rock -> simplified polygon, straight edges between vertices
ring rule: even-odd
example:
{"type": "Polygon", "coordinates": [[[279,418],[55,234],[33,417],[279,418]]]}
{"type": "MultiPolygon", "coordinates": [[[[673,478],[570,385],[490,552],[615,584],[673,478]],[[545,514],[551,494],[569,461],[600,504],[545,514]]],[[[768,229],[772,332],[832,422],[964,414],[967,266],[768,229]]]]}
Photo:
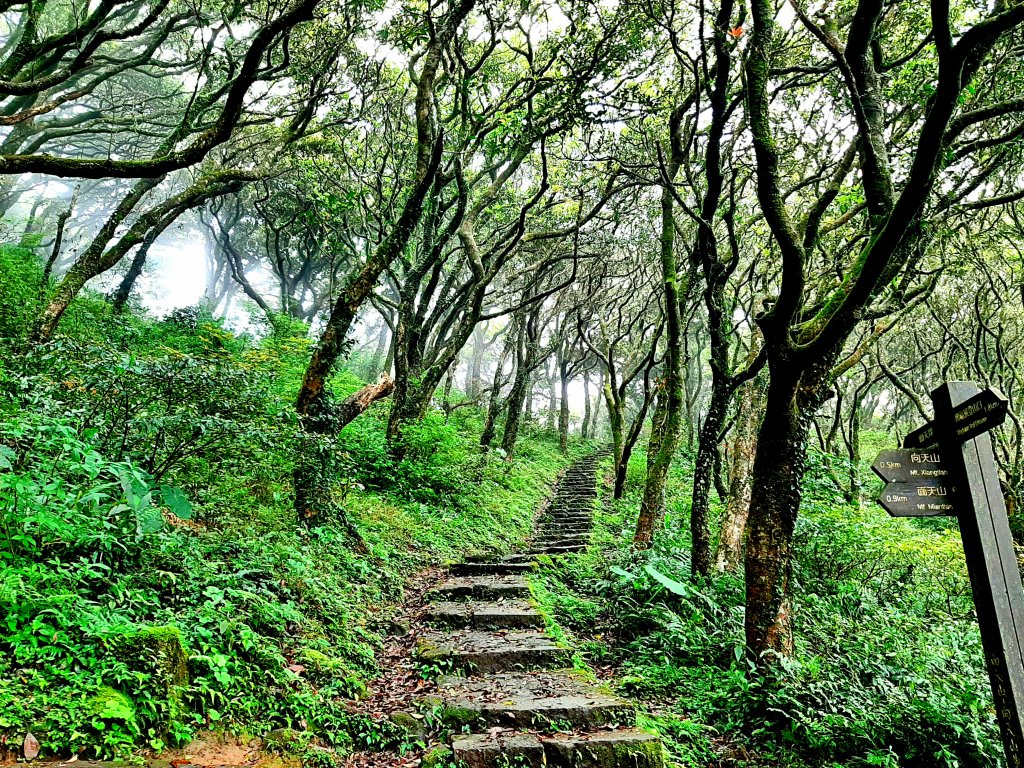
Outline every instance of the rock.
{"type": "Polygon", "coordinates": [[[467,768],[495,768],[502,765],[514,766],[526,768],[541,768],[546,765],[544,748],[538,737],[532,734],[516,733],[488,733],[461,737],[454,740],[452,745],[456,757],[467,768]]]}
{"type": "Polygon", "coordinates": [[[388,626],[388,635],[396,637],[404,637],[409,635],[411,631],[411,625],[407,622],[403,620],[392,620],[388,626]]]}
{"type": "Polygon", "coordinates": [[[421,763],[421,768],[447,768],[451,763],[454,758],[454,754],[452,750],[445,746],[438,746],[431,749],[424,754],[421,763]]]}
{"type": "Polygon", "coordinates": [[[118,632],[105,638],[107,643],[118,659],[126,663],[130,669],[155,675],[170,696],[174,689],[187,686],[189,681],[187,664],[188,656],[178,628],[171,626],[152,626],[150,627],[138,627],[118,632]]]}
{"type": "Polygon", "coordinates": [[[415,716],[407,712],[399,712],[392,713],[389,717],[390,721],[405,732],[406,736],[411,740],[416,741],[421,741],[425,739],[426,735],[426,728],[422,719],[415,716]]]}
{"type": "Polygon", "coordinates": [[[537,627],[544,626],[543,616],[525,600],[507,600],[456,602],[447,601],[434,603],[427,607],[424,617],[429,623],[439,625],[480,629],[503,629],[537,627]]]}
{"type": "Polygon", "coordinates": [[[453,729],[465,726],[481,728],[506,727],[541,729],[570,727],[575,729],[599,727],[612,724],[634,725],[636,718],[632,704],[570,671],[528,673],[524,672],[502,673],[479,677],[448,677],[438,681],[442,699],[441,720],[453,729]]]}
{"type": "Polygon", "coordinates": [[[633,768],[664,768],[663,748],[660,739],[655,735],[639,729],[618,729],[580,734],[561,734],[543,739],[547,766],[554,768],[619,768],[624,765],[633,768]]]}
{"type": "Polygon", "coordinates": [[[418,658],[429,663],[448,663],[454,668],[475,670],[481,673],[504,671],[541,666],[562,666],[570,661],[571,651],[559,645],[542,632],[528,631],[486,632],[469,630],[446,632],[429,632],[419,636],[415,652],[418,658]]]}
{"type": "Polygon", "coordinates": [[[435,600],[448,600],[471,597],[486,600],[504,598],[524,598],[530,596],[530,589],[523,576],[513,575],[479,575],[473,576],[452,578],[427,593],[428,598],[435,600]]]}
{"type": "Polygon", "coordinates": [[[288,728],[280,728],[271,731],[263,737],[263,744],[266,749],[277,751],[289,751],[300,745],[303,740],[303,733],[294,729],[288,728]]]}
{"type": "Polygon", "coordinates": [[[127,723],[135,723],[136,708],[134,703],[126,694],[109,687],[100,689],[89,701],[90,709],[95,717],[106,720],[117,720],[127,723]]]}

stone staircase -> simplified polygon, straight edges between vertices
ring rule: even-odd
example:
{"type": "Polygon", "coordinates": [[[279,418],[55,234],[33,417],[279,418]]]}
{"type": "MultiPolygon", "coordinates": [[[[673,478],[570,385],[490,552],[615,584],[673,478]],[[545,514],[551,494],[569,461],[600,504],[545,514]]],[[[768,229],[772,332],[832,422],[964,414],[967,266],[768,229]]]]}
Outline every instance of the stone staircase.
{"type": "Polygon", "coordinates": [[[661,741],[654,735],[635,727],[636,715],[633,705],[587,679],[586,675],[572,669],[572,650],[554,641],[543,630],[543,618],[530,601],[530,590],[525,577],[538,554],[555,555],[584,550],[591,532],[597,455],[579,460],[565,472],[553,500],[539,519],[529,552],[492,561],[472,560],[451,566],[451,578],[429,592],[430,603],[423,617],[433,628],[419,637],[416,654],[421,661],[442,666],[456,675],[440,679],[437,706],[442,723],[456,733],[450,746],[455,758],[468,768],[502,768],[516,766],[567,768],[663,768],[661,741]]]}

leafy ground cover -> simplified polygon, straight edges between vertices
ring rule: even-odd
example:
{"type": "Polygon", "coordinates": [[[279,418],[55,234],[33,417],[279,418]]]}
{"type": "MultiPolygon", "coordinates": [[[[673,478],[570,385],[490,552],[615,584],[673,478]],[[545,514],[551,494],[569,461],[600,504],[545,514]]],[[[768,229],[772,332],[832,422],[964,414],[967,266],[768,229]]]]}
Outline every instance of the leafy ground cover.
{"type": "MultiPolygon", "coordinates": [[[[122,757],[141,749],[159,751],[211,730],[260,735],[275,729],[296,729],[300,740],[343,751],[399,740],[404,735],[353,705],[379,670],[376,654],[388,629],[389,611],[414,572],[469,552],[508,552],[529,530],[534,510],[565,462],[554,437],[529,431],[514,462],[479,454],[480,413],[471,408],[434,414],[409,434],[406,455],[397,463],[384,447],[384,407],[357,420],[330,448],[338,518],[309,527],[297,523],[291,505],[290,480],[297,436],[290,406],[308,347],[302,336],[278,332],[261,341],[234,334],[201,310],[181,311],[159,320],[137,315],[111,317],[103,301],[80,301],[65,336],[28,362],[12,340],[5,345],[0,378],[0,738],[9,750],[20,750],[27,732],[38,740],[42,755],[122,757]],[[342,513],[362,537],[354,542],[342,513]]],[[[360,381],[344,372],[336,384],[341,395],[360,381]]]]}

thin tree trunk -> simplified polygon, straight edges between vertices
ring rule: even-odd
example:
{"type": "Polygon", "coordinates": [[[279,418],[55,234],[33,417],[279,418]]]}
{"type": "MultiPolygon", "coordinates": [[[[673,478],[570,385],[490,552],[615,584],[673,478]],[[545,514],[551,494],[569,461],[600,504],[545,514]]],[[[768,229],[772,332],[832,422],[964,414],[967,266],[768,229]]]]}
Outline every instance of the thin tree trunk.
{"type": "Polygon", "coordinates": [[[524,410],[524,405],[527,398],[527,391],[530,386],[530,375],[525,365],[522,371],[517,370],[516,377],[508,399],[506,417],[502,442],[502,448],[509,458],[513,455],[524,410]]]}
{"type": "Polygon", "coordinates": [[[670,129],[673,160],[667,171],[668,178],[661,195],[661,224],[660,257],[667,332],[666,339],[666,363],[664,373],[664,387],[658,398],[658,405],[652,427],[644,492],[633,542],[634,547],[644,549],[651,546],[655,529],[664,518],[665,508],[665,492],[669,471],[680,442],[684,404],[683,399],[682,336],[678,266],[675,251],[675,239],[674,198],[670,187],[679,169],[679,159],[675,150],[678,120],[674,114],[670,129]]]}
{"type": "Polygon", "coordinates": [[[568,449],[569,423],[570,414],[569,412],[568,389],[569,384],[568,365],[567,361],[562,360],[559,365],[560,399],[558,428],[560,449],[563,454],[567,453],[568,449]]]}
{"type": "Polygon", "coordinates": [[[556,383],[557,379],[558,364],[556,359],[547,378],[549,397],[549,408],[547,414],[546,428],[550,431],[556,430],[558,406],[557,385],[556,383]]]}
{"type": "Polygon", "coordinates": [[[473,342],[467,366],[466,387],[466,394],[468,398],[474,398],[478,396],[482,388],[482,369],[486,337],[486,324],[479,323],[475,326],[472,338],[473,342]]]}
{"type": "Polygon", "coordinates": [[[583,374],[584,406],[584,414],[581,426],[581,438],[585,440],[589,439],[592,413],[592,406],[590,397],[589,378],[589,370],[585,370],[583,374]]]}
{"type": "Polygon", "coordinates": [[[691,534],[691,573],[695,576],[706,576],[710,572],[712,559],[710,525],[710,490],[712,485],[719,437],[724,423],[728,406],[732,394],[726,382],[716,382],[713,387],[708,410],[700,430],[693,479],[690,520],[691,534]]]}
{"type": "Polygon", "coordinates": [[[55,265],[60,255],[67,222],[73,214],[80,190],[80,185],[76,185],[67,209],[58,215],[55,239],[45,266],[40,283],[40,299],[45,295],[49,287],[49,282],[55,265]]]}
{"type": "Polygon", "coordinates": [[[716,570],[720,572],[736,573],[741,563],[750,502],[751,486],[751,471],[756,449],[757,424],[761,411],[761,383],[755,379],[745,384],[738,393],[739,413],[734,427],[730,455],[730,483],[726,506],[722,517],[715,563],[716,570]]]}
{"type": "Polygon", "coordinates": [[[148,256],[149,251],[157,238],[158,233],[154,231],[149,233],[138,248],[127,273],[112,296],[112,306],[115,314],[121,314],[126,307],[132,291],[137,280],[141,275],[148,256]]]}
{"type": "Polygon", "coordinates": [[[390,365],[386,368],[382,368],[382,363],[386,358],[388,347],[390,332],[387,322],[382,319],[380,331],[378,335],[377,346],[370,362],[370,366],[369,375],[373,375],[383,370],[384,371],[390,372],[390,365]]]}

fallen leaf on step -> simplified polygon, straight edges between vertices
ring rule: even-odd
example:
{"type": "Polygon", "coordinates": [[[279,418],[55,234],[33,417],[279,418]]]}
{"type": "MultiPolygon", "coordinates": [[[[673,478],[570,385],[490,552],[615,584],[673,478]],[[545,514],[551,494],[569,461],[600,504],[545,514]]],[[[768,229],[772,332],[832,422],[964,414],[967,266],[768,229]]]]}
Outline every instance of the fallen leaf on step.
{"type": "Polygon", "coordinates": [[[24,738],[23,745],[23,754],[26,759],[31,760],[35,759],[40,754],[40,743],[31,732],[27,732],[24,738]]]}

